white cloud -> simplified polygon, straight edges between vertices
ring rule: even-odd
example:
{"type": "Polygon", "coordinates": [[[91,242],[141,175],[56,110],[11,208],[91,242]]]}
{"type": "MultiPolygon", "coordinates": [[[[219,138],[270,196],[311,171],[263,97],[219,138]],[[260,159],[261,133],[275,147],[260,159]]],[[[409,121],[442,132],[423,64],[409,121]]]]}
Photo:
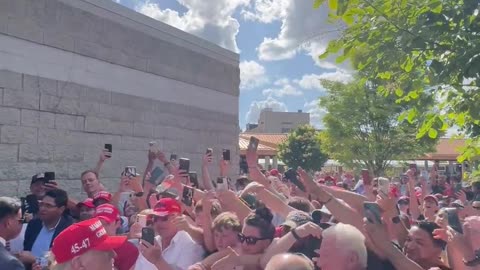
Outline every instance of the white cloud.
{"type": "Polygon", "coordinates": [[[242,61],[240,64],[240,76],[241,80],[240,89],[242,90],[246,90],[258,87],[263,85],[267,83],[268,79],[266,76],[265,68],[257,62],[253,61],[242,61]]]}
{"type": "Polygon", "coordinates": [[[263,90],[262,93],[265,96],[273,96],[277,97],[292,96],[300,96],[304,94],[299,90],[293,86],[289,84],[287,84],[282,87],[277,89],[273,89],[271,88],[263,90]]]}
{"type": "MultiPolygon", "coordinates": [[[[328,8],[324,5],[318,9],[313,9],[313,1],[283,0],[281,6],[286,12],[280,12],[282,24],[280,32],[276,38],[264,38],[264,40],[257,49],[259,58],[266,61],[281,60],[293,58],[297,53],[304,52],[311,55],[317,65],[326,68],[331,68],[336,66],[333,58],[322,60],[318,60],[318,55],[324,52],[329,41],[338,37],[343,26],[339,23],[333,24],[327,22],[328,14],[328,8]]],[[[258,21],[268,21],[262,10],[257,8],[256,13],[256,17],[263,18],[258,21]]]]}
{"type": "Polygon", "coordinates": [[[300,80],[295,80],[295,84],[296,83],[305,89],[309,89],[324,90],[320,82],[322,79],[346,83],[352,80],[353,76],[348,72],[342,69],[337,69],[332,72],[327,72],[320,74],[307,74],[303,76],[300,80]]]}
{"type": "Polygon", "coordinates": [[[248,113],[247,111],[246,117],[247,123],[257,123],[261,111],[266,108],[270,108],[274,111],[279,111],[284,112],[288,111],[287,108],[286,104],[270,96],[266,100],[260,101],[255,101],[251,103],[248,113]]]}
{"type": "Polygon", "coordinates": [[[310,113],[310,121],[311,125],[318,129],[324,129],[323,118],[326,115],[327,111],[325,108],[320,108],[318,105],[318,100],[313,100],[304,104],[304,111],[308,113],[310,113]]]}
{"type": "Polygon", "coordinates": [[[286,8],[288,5],[288,0],[256,0],[251,3],[248,8],[242,10],[241,14],[245,20],[258,21],[264,23],[270,23],[274,21],[279,20],[284,17],[287,11],[286,8]]]}
{"type": "Polygon", "coordinates": [[[169,9],[161,9],[160,5],[149,0],[135,7],[137,11],[158,20],[162,21],[175,27],[215,43],[220,46],[239,53],[239,50],[236,41],[236,36],[239,30],[239,22],[231,15],[239,8],[248,5],[251,0],[218,0],[214,1],[192,0],[177,0],[180,4],[189,10],[184,14],[180,14],[176,11],[169,9]]]}

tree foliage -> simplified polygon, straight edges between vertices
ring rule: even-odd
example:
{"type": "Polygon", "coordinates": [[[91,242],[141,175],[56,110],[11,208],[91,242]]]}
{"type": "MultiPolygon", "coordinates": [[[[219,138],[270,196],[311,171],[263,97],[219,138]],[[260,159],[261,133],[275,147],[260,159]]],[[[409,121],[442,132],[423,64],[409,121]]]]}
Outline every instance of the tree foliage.
{"type": "MultiPolygon", "coordinates": [[[[327,91],[327,95],[320,98],[320,106],[326,108],[328,112],[323,119],[326,129],[320,133],[321,148],[331,157],[352,168],[366,167],[377,176],[383,176],[386,168],[392,160],[402,160],[415,159],[432,150],[437,140],[426,137],[421,139],[416,139],[416,127],[406,121],[398,121],[399,116],[409,107],[405,104],[397,103],[395,96],[384,96],[377,92],[373,86],[357,80],[347,84],[330,81],[322,81],[322,84],[327,91]]],[[[421,101],[425,106],[433,101],[428,99],[421,101]]]]}
{"type": "Polygon", "coordinates": [[[306,125],[305,126],[301,126],[291,132],[286,141],[279,145],[279,157],[288,167],[293,168],[300,166],[306,170],[310,171],[315,170],[320,170],[328,158],[321,150],[319,141],[317,139],[318,133],[312,126],[306,125]]]}
{"type": "Polygon", "coordinates": [[[418,139],[425,136],[436,137],[441,132],[454,125],[470,136],[458,161],[471,160],[480,155],[480,137],[477,131],[480,121],[480,107],[477,103],[480,99],[480,4],[477,0],[328,0],[328,5],[321,5],[327,0],[315,0],[314,7],[329,7],[331,20],[342,20],[347,27],[339,39],[331,41],[321,58],[336,54],[339,63],[349,59],[360,76],[376,83],[378,93],[396,96],[399,101],[409,103],[411,107],[399,117],[418,125],[418,139]],[[421,104],[417,105],[417,101],[425,96],[434,97],[436,101],[435,106],[429,106],[425,117],[418,117],[418,112],[422,111],[421,104]]]}

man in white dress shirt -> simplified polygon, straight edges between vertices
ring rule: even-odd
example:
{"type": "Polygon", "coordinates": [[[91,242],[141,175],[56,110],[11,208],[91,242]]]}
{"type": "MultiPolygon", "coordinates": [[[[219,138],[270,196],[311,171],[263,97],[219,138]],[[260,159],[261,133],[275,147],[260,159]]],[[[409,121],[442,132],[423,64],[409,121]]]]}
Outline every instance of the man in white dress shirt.
{"type": "Polygon", "coordinates": [[[163,198],[158,201],[154,208],[153,227],[157,235],[156,240],[158,245],[161,249],[161,254],[152,258],[140,255],[135,266],[135,270],[155,270],[159,269],[166,270],[187,270],[189,266],[201,261],[205,252],[202,246],[198,244],[191,238],[189,234],[184,231],[179,231],[177,227],[172,222],[174,218],[182,214],[181,206],[175,199],[167,198],[163,198]]]}

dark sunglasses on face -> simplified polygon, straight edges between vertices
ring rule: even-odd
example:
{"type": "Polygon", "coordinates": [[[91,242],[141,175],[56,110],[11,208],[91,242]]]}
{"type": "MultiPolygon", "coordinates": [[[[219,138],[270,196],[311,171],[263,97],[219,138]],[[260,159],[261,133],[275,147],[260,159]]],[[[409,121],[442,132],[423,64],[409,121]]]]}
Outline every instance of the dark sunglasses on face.
{"type": "Polygon", "coordinates": [[[169,216],[162,216],[164,217],[158,216],[153,216],[153,222],[155,223],[159,221],[166,222],[167,220],[168,222],[169,216]]]}
{"type": "Polygon", "coordinates": [[[239,233],[238,236],[239,241],[242,243],[244,243],[244,242],[248,245],[254,245],[258,242],[256,241],[265,240],[271,240],[268,238],[259,238],[248,236],[243,235],[245,234],[239,233]]]}

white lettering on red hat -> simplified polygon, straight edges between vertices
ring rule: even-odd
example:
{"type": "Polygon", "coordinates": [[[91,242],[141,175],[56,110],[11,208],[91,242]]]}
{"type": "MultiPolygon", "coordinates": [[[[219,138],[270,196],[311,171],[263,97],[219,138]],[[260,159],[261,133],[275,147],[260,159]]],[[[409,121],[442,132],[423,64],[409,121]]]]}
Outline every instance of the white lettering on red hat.
{"type": "Polygon", "coordinates": [[[96,233],[96,237],[99,238],[100,238],[108,233],[106,231],[103,227],[102,229],[97,232],[96,233]]]}
{"type": "Polygon", "coordinates": [[[90,246],[90,239],[88,238],[84,238],[80,243],[76,243],[72,245],[71,249],[71,253],[74,255],[78,253],[79,252],[84,249],[88,249],[90,246]]]}
{"type": "Polygon", "coordinates": [[[98,229],[103,226],[101,222],[99,221],[98,221],[94,223],[89,226],[89,227],[92,232],[97,230],[98,229]]]}
{"type": "Polygon", "coordinates": [[[96,212],[99,213],[107,213],[111,214],[113,213],[113,209],[112,208],[104,207],[99,207],[96,212]]]}

